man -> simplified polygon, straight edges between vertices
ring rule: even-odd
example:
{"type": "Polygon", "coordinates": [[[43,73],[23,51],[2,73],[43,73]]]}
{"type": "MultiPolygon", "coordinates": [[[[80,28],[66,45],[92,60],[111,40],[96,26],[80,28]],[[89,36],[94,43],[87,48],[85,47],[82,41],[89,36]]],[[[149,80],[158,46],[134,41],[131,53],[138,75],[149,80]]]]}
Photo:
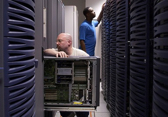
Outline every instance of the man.
{"type": "Polygon", "coordinates": [[[72,38],[70,34],[66,33],[62,33],[58,35],[56,42],[57,47],[55,50],[54,48],[50,49],[45,49],[44,52],[45,55],[49,55],[59,57],[65,58],[69,56],[89,56],[87,53],[79,49],[72,47],[72,38]]]}
{"type": "MultiPolygon", "coordinates": [[[[66,58],[69,56],[90,56],[87,53],[82,50],[72,47],[72,38],[70,34],[66,33],[63,33],[59,34],[56,40],[56,43],[57,47],[55,50],[54,48],[50,49],[46,49],[44,50],[44,54],[47,55],[59,57],[66,58]]],[[[60,112],[61,116],[64,117],[74,117],[74,112],[60,112]]],[[[77,117],[88,117],[89,113],[90,112],[76,112],[77,117]]]]}
{"type": "Polygon", "coordinates": [[[86,7],[83,11],[83,13],[86,19],[83,22],[80,26],[79,32],[79,36],[80,40],[81,49],[88,53],[90,56],[94,56],[95,47],[96,43],[96,34],[95,27],[97,27],[101,20],[103,16],[103,11],[105,3],[104,5],[103,3],[102,9],[98,17],[97,21],[94,21],[93,19],[96,15],[93,9],[94,8],[89,7],[86,7]]]}

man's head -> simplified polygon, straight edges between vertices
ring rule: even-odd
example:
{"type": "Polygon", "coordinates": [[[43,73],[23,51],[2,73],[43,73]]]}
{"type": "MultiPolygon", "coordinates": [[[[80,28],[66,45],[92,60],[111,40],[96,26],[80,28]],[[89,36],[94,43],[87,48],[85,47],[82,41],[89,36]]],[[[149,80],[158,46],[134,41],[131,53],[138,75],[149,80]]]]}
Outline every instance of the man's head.
{"type": "Polygon", "coordinates": [[[72,48],[72,38],[70,34],[66,33],[60,33],[57,38],[56,43],[58,50],[59,51],[66,51],[64,52],[68,51],[69,48],[72,48]]]}
{"type": "Polygon", "coordinates": [[[91,18],[92,19],[96,16],[95,12],[92,7],[86,7],[83,11],[84,16],[87,18],[91,18]]]}

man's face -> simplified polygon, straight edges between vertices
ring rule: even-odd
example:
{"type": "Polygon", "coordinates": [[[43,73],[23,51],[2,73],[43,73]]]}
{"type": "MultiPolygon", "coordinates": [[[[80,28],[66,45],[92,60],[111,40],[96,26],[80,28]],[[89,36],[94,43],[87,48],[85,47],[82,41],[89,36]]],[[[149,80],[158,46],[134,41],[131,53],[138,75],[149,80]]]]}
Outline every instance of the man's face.
{"type": "Polygon", "coordinates": [[[58,36],[56,42],[57,47],[59,51],[65,51],[69,46],[69,40],[65,39],[65,37],[63,36],[58,36]]]}
{"type": "Polygon", "coordinates": [[[96,15],[94,10],[92,10],[94,9],[90,7],[88,10],[89,10],[89,14],[88,12],[89,17],[94,18],[96,15]]]}

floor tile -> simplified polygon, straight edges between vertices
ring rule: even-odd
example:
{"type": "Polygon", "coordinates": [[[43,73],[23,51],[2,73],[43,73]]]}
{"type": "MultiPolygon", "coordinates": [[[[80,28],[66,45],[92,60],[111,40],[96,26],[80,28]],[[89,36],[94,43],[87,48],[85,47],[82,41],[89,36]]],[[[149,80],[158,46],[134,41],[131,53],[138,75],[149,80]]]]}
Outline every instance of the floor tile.
{"type": "Polygon", "coordinates": [[[97,111],[95,111],[100,113],[101,112],[109,112],[107,108],[106,107],[107,104],[105,103],[100,103],[100,106],[97,107],[97,111]]]}
{"type": "Polygon", "coordinates": [[[95,113],[95,117],[110,117],[110,113],[95,113]]]}

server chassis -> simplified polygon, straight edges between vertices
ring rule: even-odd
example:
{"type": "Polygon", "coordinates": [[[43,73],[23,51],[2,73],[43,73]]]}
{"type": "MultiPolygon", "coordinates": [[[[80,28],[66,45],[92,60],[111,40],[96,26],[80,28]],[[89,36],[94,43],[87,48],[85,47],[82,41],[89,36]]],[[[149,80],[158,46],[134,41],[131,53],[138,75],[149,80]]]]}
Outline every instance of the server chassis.
{"type": "Polygon", "coordinates": [[[100,85],[99,87],[100,81],[100,58],[95,56],[89,57],[75,57],[63,58],[59,58],[48,56],[44,56],[44,109],[48,111],[54,110],[55,111],[95,111],[97,106],[99,106],[99,93],[100,85]]]}

